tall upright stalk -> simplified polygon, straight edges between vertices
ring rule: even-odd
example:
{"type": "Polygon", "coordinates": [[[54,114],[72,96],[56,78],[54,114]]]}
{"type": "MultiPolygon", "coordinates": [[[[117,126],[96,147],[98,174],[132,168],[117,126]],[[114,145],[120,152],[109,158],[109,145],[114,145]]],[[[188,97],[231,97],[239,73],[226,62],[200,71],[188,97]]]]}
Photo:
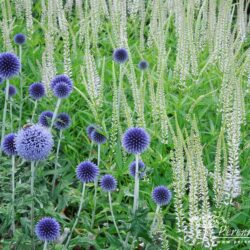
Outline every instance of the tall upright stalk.
{"type": "Polygon", "coordinates": [[[138,167],[139,163],[139,154],[137,154],[135,155],[136,159],[136,163],[135,178],[134,194],[134,199],[133,212],[135,215],[136,210],[138,209],[139,203],[139,171],[138,167]]]}
{"type": "Polygon", "coordinates": [[[53,113],[53,117],[52,117],[50,129],[52,129],[53,126],[58,112],[60,106],[61,100],[62,99],[58,98],[55,109],[53,113]]]}
{"type": "Polygon", "coordinates": [[[84,199],[84,196],[86,184],[85,181],[83,184],[81,198],[79,208],[77,214],[77,216],[72,228],[71,227],[70,233],[68,237],[67,241],[63,249],[64,250],[68,249],[68,246],[72,236],[74,230],[78,222],[82,208],[83,203],[84,199]]]}
{"type": "Polygon", "coordinates": [[[32,245],[32,250],[36,249],[35,248],[34,243],[34,186],[35,170],[35,163],[33,160],[31,163],[31,199],[32,197],[31,204],[31,229],[32,245]]]}
{"type": "MultiPolygon", "coordinates": [[[[21,65],[19,77],[20,81],[20,104],[19,109],[20,107],[19,112],[19,128],[21,127],[22,121],[22,117],[23,101],[23,89],[22,74],[22,67],[21,65]]],[[[20,63],[22,66],[22,47],[23,46],[19,45],[19,57],[20,63]]]]}
{"type": "Polygon", "coordinates": [[[110,209],[111,214],[114,225],[120,240],[121,240],[122,243],[123,241],[123,240],[121,236],[118,228],[116,222],[115,217],[113,212],[112,203],[111,192],[108,192],[109,199],[109,203],[110,209]]]}
{"type": "Polygon", "coordinates": [[[45,241],[44,243],[43,250],[47,250],[48,242],[49,241],[45,241]]]}
{"type": "Polygon", "coordinates": [[[154,217],[152,225],[152,229],[155,225],[156,219],[160,210],[160,206],[158,204],[157,206],[154,217]]]}
{"type": "Polygon", "coordinates": [[[52,195],[54,195],[55,185],[55,184],[57,177],[57,171],[58,163],[59,153],[60,147],[62,136],[62,134],[63,130],[61,129],[59,134],[59,138],[57,146],[55,161],[55,165],[53,178],[52,183],[52,195]]]}
{"type": "Polygon", "coordinates": [[[11,125],[10,128],[11,126],[11,131],[13,131],[13,112],[12,114],[13,108],[13,101],[11,97],[10,99],[10,118],[11,122],[10,120],[11,125]]]}
{"type": "Polygon", "coordinates": [[[12,172],[11,170],[12,178],[12,182],[11,180],[12,186],[12,231],[14,236],[15,232],[15,155],[12,155],[12,172]]]}
{"type": "Polygon", "coordinates": [[[32,114],[31,123],[33,123],[34,117],[36,112],[37,106],[37,101],[36,99],[35,103],[32,114]]]}
{"type": "MultiPolygon", "coordinates": [[[[94,225],[95,215],[96,210],[97,196],[98,180],[98,178],[97,176],[94,182],[94,207],[92,213],[91,227],[92,229],[94,225]]],[[[98,144],[98,160],[97,164],[99,168],[100,166],[100,158],[101,148],[101,144],[98,144]]]]}
{"type": "MultiPolygon", "coordinates": [[[[9,97],[9,79],[6,79],[6,85],[5,98],[4,107],[3,114],[2,125],[1,140],[1,146],[5,135],[6,120],[7,106],[7,105],[9,97]]],[[[1,152],[2,154],[2,151],[1,152]]]]}

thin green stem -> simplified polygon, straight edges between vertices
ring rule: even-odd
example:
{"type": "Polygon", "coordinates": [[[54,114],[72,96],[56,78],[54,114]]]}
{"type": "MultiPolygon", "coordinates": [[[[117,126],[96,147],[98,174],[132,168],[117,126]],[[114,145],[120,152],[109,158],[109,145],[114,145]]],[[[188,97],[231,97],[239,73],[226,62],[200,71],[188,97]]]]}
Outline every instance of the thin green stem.
{"type": "Polygon", "coordinates": [[[54,197],[55,184],[57,177],[57,170],[58,164],[59,152],[61,143],[62,135],[63,130],[60,130],[58,143],[57,146],[55,161],[55,165],[53,178],[52,183],[52,194],[54,197]]]}
{"type": "Polygon", "coordinates": [[[113,222],[118,235],[121,242],[123,242],[123,240],[121,236],[118,228],[116,222],[115,217],[113,212],[112,203],[111,192],[108,192],[109,200],[109,202],[110,210],[113,222]]]}
{"type": "Polygon", "coordinates": [[[31,163],[31,229],[32,245],[32,249],[35,249],[34,244],[34,187],[35,171],[35,163],[33,160],[31,163]]]}
{"type": "MultiPolygon", "coordinates": [[[[95,215],[96,210],[97,196],[98,180],[98,178],[97,176],[94,182],[94,207],[92,213],[91,227],[92,229],[94,225],[95,215]]],[[[101,151],[101,146],[102,145],[98,144],[98,167],[100,167],[101,151]]]]}
{"type": "Polygon", "coordinates": [[[53,117],[52,117],[50,129],[52,129],[53,126],[58,112],[60,106],[61,100],[62,99],[58,98],[55,109],[53,113],[53,117]]]}
{"type": "Polygon", "coordinates": [[[35,103],[32,114],[31,123],[33,123],[35,114],[36,113],[37,105],[37,101],[36,99],[35,103]]]}
{"type": "Polygon", "coordinates": [[[72,236],[74,230],[78,222],[82,208],[83,203],[84,199],[84,196],[86,184],[85,181],[83,184],[81,198],[79,208],[77,214],[77,216],[72,228],[71,229],[71,230],[66,243],[63,249],[63,250],[68,249],[68,246],[72,236]]]}
{"type": "Polygon", "coordinates": [[[12,231],[14,236],[15,232],[15,155],[12,155],[12,172],[11,170],[12,176],[12,183],[11,181],[12,185],[12,231]]]}
{"type": "Polygon", "coordinates": [[[44,243],[43,250],[47,250],[48,242],[49,241],[45,241],[44,243]]]}
{"type": "Polygon", "coordinates": [[[13,108],[12,110],[13,104],[12,98],[10,98],[10,117],[11,123],[10,121],[11,125],[11,131],[13,131],[13,114],[12,112],[13,108]]]}
{"type": "Polygon", "coordinates": [[[135,178],[134,194],[134,200],[133,211],[134,215],[135,213],[138,208],[139,204],[139,172],[138,168],[139,162],[139,154],[136,154],[136,163],[135,178]]]}
{"type": "MultiPolygon", "coordinates": [[[[22,121],[22,117],[23,101],[23,90],[22,75],[22,67],[21,67],[19,76],[20,78],[19,77],[20,81],[20,104],[19,109],[20,107],[19,112],[19,128],[21,127],[22,121]]],[[[22,47],[20,44],[19,49],[19,59],[22,66],[22,47]]]]}
{"type": "Polygon", "coordinates": [[[6,120],[7,106],[7,105],[9,97],[9,79],[6,79],[5,97],[4,108],[3,114],[2,125],[1,141],[1,146],[5,135],[6,120]]]}
{"type": "Polygon", "coordinates": [[[160,210],[160,206],[158,204],[157,206],[154,217],[153,222],[151,227],[153,228],[155,225],[156,219],[158,214],[160,210]]]}

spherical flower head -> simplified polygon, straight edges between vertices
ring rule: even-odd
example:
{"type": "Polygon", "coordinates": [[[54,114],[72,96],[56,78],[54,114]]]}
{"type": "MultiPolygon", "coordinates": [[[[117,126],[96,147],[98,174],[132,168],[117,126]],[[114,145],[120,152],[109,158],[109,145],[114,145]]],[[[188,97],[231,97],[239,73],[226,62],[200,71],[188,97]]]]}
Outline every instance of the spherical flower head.
{"type": "Polygon", "coordinates": [[[136,127],[134,128],[130,128],[125,132],[123,136],[122,141],[123,146],[128,153],[137,154],[139,154],[146,150],[148,148],[150,141],[150,137],[148,133],[142,128],[136,127]]]}
{"type": "Polygon", "coordinates": [[[89,138],[89,139],[93,139],[91,138],[91,134],[96,128],[96,126],[92,124],[93,125],[89,125],[86,129],[87,134],[89,138]]]}
{"type": "Polygon", "coordinates": [[[147,61],[145,60],[143,60],[139,62],[138,67],[140,70],[146,70],[147,69],[149,65],[147,61]]]}
{"type": "Polygon", "coordinates": [[[51,111],[45,111],[41,113],[39,117],[39,124],[41,124],[43,126],[48,128],[49,126],[50,128],[50,124],[53,116],[53,112],[51,111]]]}
{"type": "Polygon", "coordinates": [[[0,54],[0,77],[6,79],[8,79],[14,77],[14,76],[19,74],[21,67],[20,61],[18,57],[14,54],[9,52],[5,52],[0,54]]]}
{"type": "Polygon", "coordinates": [[[26,36],[24,34],[20,33],[19,33],[15,35],[14,38],[14,42],[18,45],[22,45],[26,43],[26,36]]]}
{"type": "Polygon", "coordinates": [[[96,130],[93,130],[91,134],[91,137],[89,138],[93,139],[91,140],[97,144],[104,144],[107,140],[107,138],[101,133],[96,130]]]}
{"type": "Polygon", "coordinates": [[[111,175],[107,174],[105,175],[101,178],[100,185],[103,190],[103,191],[108,192],[114,191],[116,189],[117,185],[117,180],[111,175]]]}
{"type": "Polygon", "coordinates": [[[44,96],[45,96],[46,90],[45,92],[45,87],[42,83],[38,82],[34,83],[32,83],[29,87],[29,93],[30,97],[31,97],[36,100],[38,100],[44,96]]]}
{"type": "Polygon", "coordinates": [[[53,146],[53,140],[51,132],[46,128],[40,125],[33,125],[31,126],[23,129],[19,131],[15,139],[17,152],[19,156],[28,161],[35,161],[42,160],[46,158],[47,158],[51,151],[53,146]]]}
{"type": "Polygon", "coordinates": [[[51,81],[51,85],[50,85],[52,90],[54,89],[57,84],[62,82],[66,84],[66,86],[67,84],[69,88],[72,92],[73,88],[73,83],[72,81],[67,75],[63,74],[62,75],[58,75],[54,77],[51,81]]]}
{"type": "Polygon", "coordinates": [[[128,59],[128,53],[126,49],[124,48],[117,48],[119,49],[115,49],[113,53],[113,60],[118,63],[121,64],[125,63],[128,59]]]}
{"type": "Polygon", "coordinates": [[[60,235],[60,226],[58,222],[53,218],[48,217],[44,217],[36,224],[35,228],[35,232],[38,238],[43,241],[53,241],[57,239],[60,235]]]}
{"type": "Polygon", "coordinates": [[[169,204],[170,201],[172,197],[172,193],[171,192],[167,187],[163,186],[157,186],[159,187],[155,187],[152,193],[152,198],[157,205],[162,206],[169,204]]]}
{"type": "Polygon", "coordinates": [[[60,99],[67,98],[70,94],[72,92],[72,88],[71,90],[70,88],[67,84],[63,82],[58,82],[60,83],[57,83],[53,90],[54,95],[58,98],[60,99]]]}
{"type": "Polygon", "coordinates": [[[4,79],[0,77],[0,83],[1,85],[4,81],[4,79]]]}
{"type": "Polygon", "coordinates": [[[90,161],[83,161],[85,162],[81,162],[77,167],[76,172],[77,177],[80,181],[84,183],[93,182],[95,179],[99,174],[99,169],[95,164],[90,161]]]}
{"type": "Polygon", "coordinates": [[[16,149],[15,140],[16,134],[12,133],[9,134],[4,137],[4,138],[1,146],[2,150],[5,154],[10,156],[18,154],[17,153],[16,149]]]}
{"type": "MultiPolygon", "coordinates": [[[[145,164],[140,160],[139,159],[138,166],[138,174],[139,178],[143,178],[145,175],[145,164]]],[[[136,161],[135,161],[131,163],[129,167],[129,171],[131,176],[134,177],[135,177],[136,167],[136,161]]]]}
{"type": "MultiPolygon", "coordinates": [[[[12,96],[16,95],[17,91],[15,86],[11,85],[9,85],[9,94],[8,92],[9,97],[14,97],[12,96]]],[[[6,92],[6,89],[5,90],[6,92]]]]}
{"type": "Polygon", "coordinates": [[[69,115],[65,113],[62,113],[58,115],[56,121],[54,125],[57,128],[55,129],[62,130],[67,129],[70,125],[71,124],[71,120],[69,115]]]}

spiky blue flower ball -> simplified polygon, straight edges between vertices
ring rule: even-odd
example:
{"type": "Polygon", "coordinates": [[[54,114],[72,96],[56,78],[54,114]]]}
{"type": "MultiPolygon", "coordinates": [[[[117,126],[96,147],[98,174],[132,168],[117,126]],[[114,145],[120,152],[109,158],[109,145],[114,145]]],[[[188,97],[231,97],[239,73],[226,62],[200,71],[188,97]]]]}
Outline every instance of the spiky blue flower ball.
{"type": "Polygon", "coordinates": [[[24,34],[20,33],[19,33],[15,35],[14,38],[14,42],[18,45],[22,45],[26,43],[26,36],[24,34]]]}
{"type": "Polygon", "coordinates": [[[107,138],[102,134],[96,130],[93,130],[91,134],[91,137],[89,138],[93,139],[91,140],[97,144],[104,144],[107,140],[107,138]]]}
{"type": "Polygon", "coordinates": [[[39,124],[40,124],[45,127],[50,127],[51,121],[52,121],[53,113],[52,111],[45,111],[41,113],[39,117],[39,124]]]}
{"type": "Polygon", "coordinates": [[[87,182],[85,183],[92,182],[96,179],[95,178],[99,175],[99,169],[93,162],[89,161],[83,161],[85,162],[81,162],[77,167],[76,172],[77,178],[82,182],[87,182]]]}
{"type": "Polygon", "coordinates": [[[0,77],[6,79],[12,78],[14,76],[19,74],[21,67],[20,61],[18,57],[14,54],[9,52],[5,52],[0,54],[0,77]]]}
{"type": "Polygon", "coordinates": [[[58,82],[54,88],[53,87],[53,92],[56,97],[60,99],[67,98],[70,94],[72,92],[72,88],[71,90],[70,88],[67,84],[63,82],[59,82],[59,84],[58,82]]]}
{"type": "MultiPolygon", "coordinates": [[[[140,160],[139,159],[138,166],[138,171],[139,175],[138,173],[139,178],[143,178],[145,175],[145,164],[140,160]]],[[[135,177],[136,167],[136,161],[135,161],[131,163],[129,167],[129,171],[131,176],[134,177],[135,177]]]]}
{"type": "Polygon", "coordinates": [[[110,192],[115,190],[117,186],[117,181],[112,175],[108,174],[105,175],[101,178],[100,185],[103,191],[110,192]]]}
{"type": "Polygon", "coordinates": [[[128,59],[128,53],[126,49],[124,48],[117,48],[119,49],[115,49],[113,53],[113,60],[118,63],[121,64],[125,63],[128,59]]]}
{"type": "Polygon", "coordinates": [[[129,128],[124,134],[122,140],[122,144],[125,149],[128,153],[137,154],[139,154],[146,150],[148,147],[150,142],[150,138],[149,134],[145,131],[145,129],[137,127],[133,127],[135,128],[129,128]]]}
{"type": "Polygon", "coordinates": [[[60,74],[62,75],[58,75],[54,77],[51,81],[51,86],[50,84],[52,91],[58,83],[62,83],[62,82],[66,84],[69,88],[71,92],[73,89],[73,83],[71,79],[66,75],[64,74],[60,74]]]}
{"type": "Polygon", "coordinates": [[[60,235],[60,225],[56,220],[56,219],[48,217],[44,217],[36,224],[35,228],[35,232],[38,238],[43,241],[53,241],[57,239],[60,235]]]}
{"type": "Polygon", "coordinates": [[[54,125],[58,130],[62,130],[66,129],[70,126],[71,122],[71,119],[69,115],[65,113],[61,113],[57,116],[56,121],[54,125]]]}
{"type": "MultiPolygon", "coordinates": [[[[15,86],[11,85],[9,85],[9,94],[8,92],[9,97],[14,97],[12,96],[16,95],[17,91],[15,86]]],[[[6,92],[6,89],[5,90],[6,92]]]]}
{"type": "Polygon", "coordinates": [[[145,60],[143,60],[139,62],[138,67],[140,70],[146,70],[147,69],[149,65],[147,61],[145,60]]]}
{"type": "Polygon", "coordinates": [[[93,125],[89,125],[86,129],[87,134],[90,139],[93,139],[91,138],[91,134],[96,128],[96,126],[92,124],[93,125]]]}
{"type": "Polygon", "coordinates": [[[45,88],[44,84],[43,84],[39,82],[35,82],[37,83],[32,83],[29,87],[29,93],[30,97],[31,97],[36,100],[38,100],[44,96],[45,96],[46,91],[45,88]]]}
{"type": "Polygon", "coordinates": [[[42,160],[46,158],[47,158],[51,151],[54,143],[51,132],[46,128],[40,125],[33,125],[31,126],[23,129],[19,131],[15,139],[17,152],[19,156],[28,161],[35,161],[42,160]]]}
{"type": "Polygon", "coordinates": [[[4,79],[0,77],[0,83],[1,85],[4,81],[4,79]]]}
{"type": "Polygon", "coordinates": [[[1,146],[2,150],[5,154],[10,156],[18,154],[17,153],[16,149],[15,140],[16,134],[12,133],[9,134],[4,137],[4,138],[1,146]]]}
{"type": "Polygon", "coordinates": [[[152,198],[157,205],[161,206],[169,204],[170,201],[172,197],[172,193],[171,192],[167,187],[163,186],[157,186],[159,187],[155,187],[152,193],[152,198]]]}

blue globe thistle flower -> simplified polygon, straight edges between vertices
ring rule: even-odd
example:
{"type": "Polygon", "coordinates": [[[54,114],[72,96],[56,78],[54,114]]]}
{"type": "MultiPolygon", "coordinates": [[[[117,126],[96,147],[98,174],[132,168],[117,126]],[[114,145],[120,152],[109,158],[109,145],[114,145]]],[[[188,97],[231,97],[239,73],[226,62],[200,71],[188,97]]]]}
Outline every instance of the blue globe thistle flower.
{"type": "Polygon", "coordinates": [[[125,63],[128,59],[128,53],[126,49],[124,48],[117,48],[119,49],[115,49],[113,53],[113,60],[118,63],[121,64],[125,63]]]}
{"type": "Polygon", "coordinates": [[[147,69],[149,65],[147,61],[145,60],[143,60],[139,62],[138,67],[140,70],[146,70],[147,69]]]}
{"type": "Polygon", "coordinates": [[[62,113],[58,115],[56,121],[54,125],[58,130],[62,130],[66,129],[70,126],[71,122],[70,116],[69,115],[65,113],[62,113]]]}
{"type": "Polygon", "coordinates": [[[31,126],[23,129],[19,131],[15,139],[17,152],[19,156],[28,161],[36,161],[45,159],[50,153],[54,144],[51,132],[47,129],[40,125],[33,125],[31,126]]]}
{"type": "Polygon", "coordinates": [[[96,130],[93,130],[91,134],[91,137],[89,137],[93,140],[92,141],[98,144],[104,144],[107,140],[107,139],[104,135],[100,133],[96,130]]]}
{"type": "Polygon", "coordinates": [[[100,185],[103,190],[107,192],[110,192],[115,190],[117,186],[117,180],[111,175],[107,174],[105,175],[101,178],[100,185]]]}
{"type": "Polygon", "coordinates": [[[2,84],[4,80],[4,79],[0,77],[0,84],[2,84]]]}
{"type": "MultiPolygon", "coordinates": [[[[143,178],[145,175],[145,165],[140,159],[138,163],[139,178],[143,178]]],[[[131,176],[134,177],[135,177],[136,167],[136,161],[135,161],[131,163],[129,167],[129,171],[131,176]]]]}
{"type": "Polygon", "coordinates": [[[32,83],[29,87],[29,94],[33,99],[38,100],[44,96],[45,96],[46,90],[45,92],[45,87],[42,83],[38,82],[34,83],[32,83]]]}
{"type": "Polygon", "coordinates": [[[53,218],[48,217],[44,217],[36,224],[35,228],[35,232],[38,238],[43,241],[53,241],[57,239],[60,235],[60,224],[53,218]]]}
{"type": "Polygon", "coordinates": [[[82,182],[87,182],[85,183],[92,182],[96,179],[95,178],[99,175],[99,169],[95,164],[90,161],[85,161],[83,162],[82,162],[77,166],[76,173],[78,179],[82,182]]]}
{"type": "MultiPolygon", "coordinates": [[[[14,97],[12,96],[16,95],[17,91],[15,86],[11,85],[9,85],[9,94],[8,92],[9,97],[14,97]]],[[[6,92],[6,89],[5,90],[6,92]]]]}
{"type": "Polygon", "coordinates": [[[50,127],[50,124],[53,116],[53,112],[51,111],[45,111],[41,113],[39,117],[39,124],[40,124],[45,127],[50,127]]]}
{"type": "Polygon", "coordinates": [[[12,78],[13,76],[18,75],[21,68],[21,66],[19,58],[14,54],[9,52],[5,52],[0,54],[0,77],[6,79],[12,78]]]}
{"type": "Polygon", "coordinates": [[[89,138],[89,139],[93,139],[91,138],[91,134],[96,128],[96,126],[92,124],[93,125],[89,125],[86,129],[87,134],[89,138]]]}
{"type": "Polygon", "coordinates": [[[128,153],[139,154],[146,150],[149,145],[150,141],[150,137],[149,134],[142,128],[137,127],[133,128],[129,128],[124,134],[122,140],[122,144],[125,149],[128,153]]]}
{"type": "Polygon", "coordinates": [[[18,45],[22,45],[26,43],[26,36],[24,34],[20,33],[19,33],[15,35],[14,38],[14,42],[18,45]]]}
{"type": "Polygon", "coordinates": [[[10,156],[18,154],[17,153],[16,149],[15,140],[16,134],[12,133],[9,134],[4,137],[4,138],[1,146],[2,150],[5,154],[10,156]]]}
{"type": "Polygon", "coordinates": [[[54,77],[51,81],[51,85],[50,85],[52,90],[54,89],[57,84],[62,82],[66,84],[69,88],[71,92],[73,89],[73,83],[72,81],[67,75],[63,74],[62,75],[58,75],[54,77]]]}
{"type": "Polygon", "coordinates": [[[171,192],[167,187],[163,186],[157,186],[159,187],[155,187],[152,193],[152,198],[157,205],[161,206],[169,204],[170,201],[172,197],[172,193],[171,192]]]}
{"type": "Polygon", "coordinates": [[[72,92],[72,88],[71,90],[70,88],[67,84],[63,82],[58,82],[60,83],[57,83],[53,89],[52,88],[54,94],[56,97],[61,99],[63,98],[67,98],[70,94],[72,92]]]}

